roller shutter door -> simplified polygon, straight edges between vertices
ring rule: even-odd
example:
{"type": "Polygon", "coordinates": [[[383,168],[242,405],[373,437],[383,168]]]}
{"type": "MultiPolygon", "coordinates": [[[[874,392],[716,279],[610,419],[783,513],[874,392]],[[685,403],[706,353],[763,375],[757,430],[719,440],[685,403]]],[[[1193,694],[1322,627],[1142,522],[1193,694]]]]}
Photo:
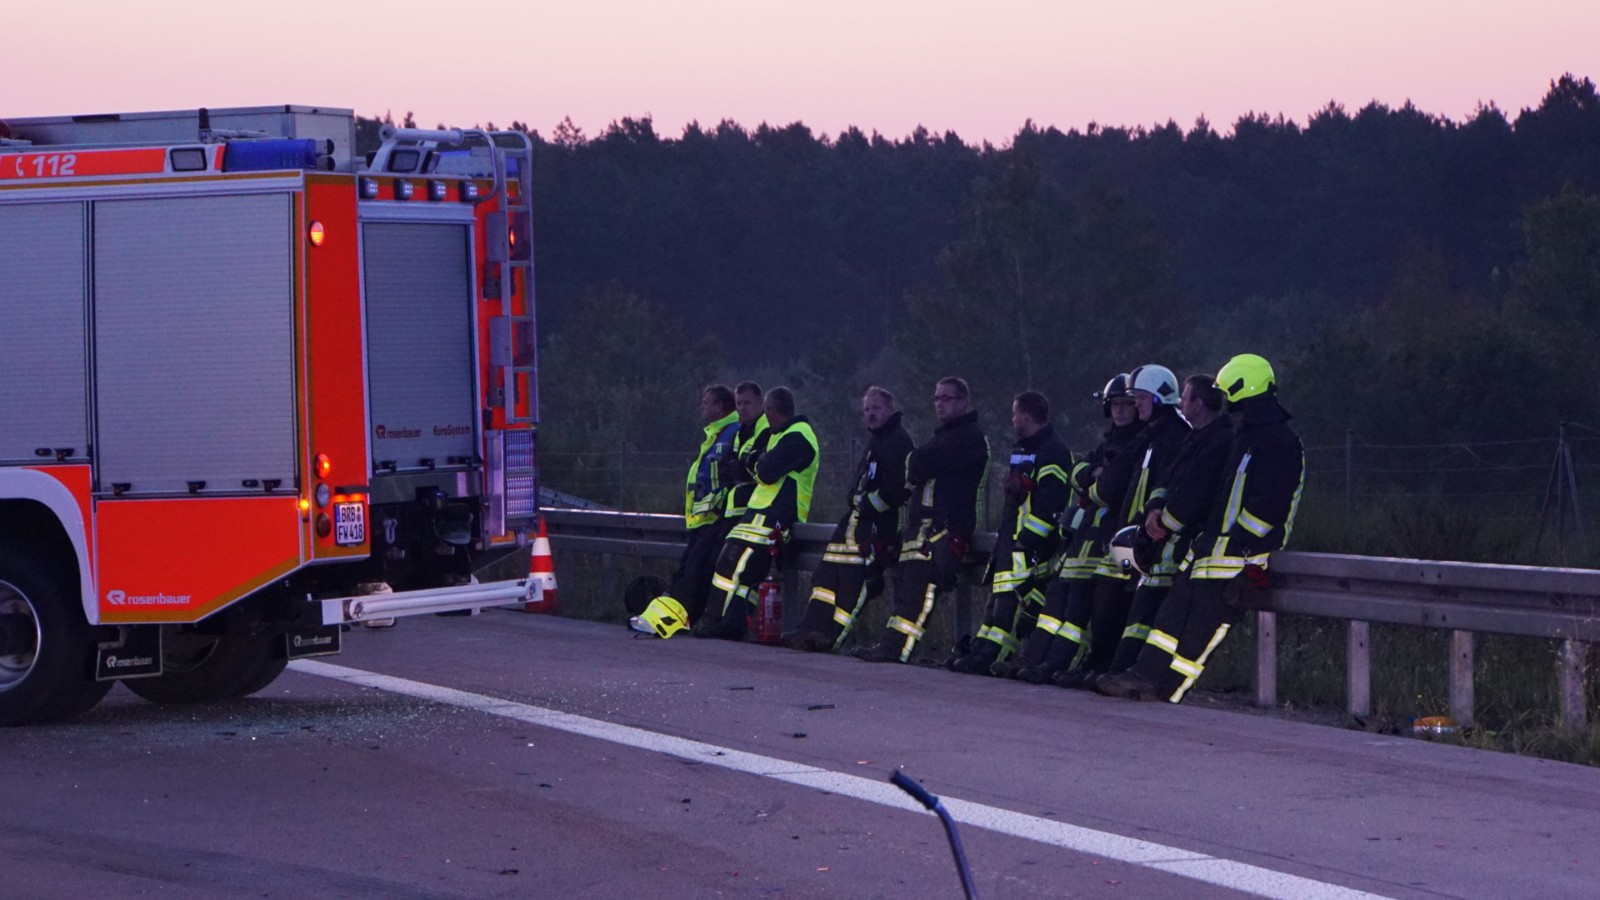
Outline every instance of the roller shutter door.
{"type": "Polygon", "coordinates": [[[0,206],[0,393],[0,460],[38,462],[35,449],[72,449],[73,459],[88,456],[84,206],[78,202],[0,206]]]}
{"type": "Polygon", "coordinates": [[[206,492],[260,490],[244,484],[274,479],[292,489],[295,475],[291,206],[288,194],[105,201],[94,205],[94,320],[98,394],[99,477],[102,491],[121,482],[135,494],[184,491],[190,482],[204,481],[206,492]]]}
{"type": "Polygon", "coordinates": [[[397,472],[434,468],[460,466],[475,456],[474,424],[477,406],[473,378],[473,302],[467,226],[458,224],[370,222],[362,226],[373,454],[381,473],[389,463],[397,472]]]}

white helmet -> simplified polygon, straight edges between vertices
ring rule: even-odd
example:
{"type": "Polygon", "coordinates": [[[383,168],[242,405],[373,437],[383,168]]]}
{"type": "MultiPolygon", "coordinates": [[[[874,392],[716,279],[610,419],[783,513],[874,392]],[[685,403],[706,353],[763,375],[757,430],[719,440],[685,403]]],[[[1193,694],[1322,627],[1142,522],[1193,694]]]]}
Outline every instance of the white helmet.
{"type": "Polygon", "coordinates": [[[1118,531],[1109,542],[1109,553],[1124,572],[1137,572],[1142,575],[1148,575],[1161,558],[1164,542],[1151,539],[1140,524],[1126,526],[1118,531]]]}
{"type": "Polygon", "coordinates": [[[1174,373],[1165,367],[1151,364],[1138,367],[1132,370],[1129,375],[1129,390],[1142,390],[1152,394],[1159,405],[1177,405],[1180,401],[1181,387],[1174,373]]]}

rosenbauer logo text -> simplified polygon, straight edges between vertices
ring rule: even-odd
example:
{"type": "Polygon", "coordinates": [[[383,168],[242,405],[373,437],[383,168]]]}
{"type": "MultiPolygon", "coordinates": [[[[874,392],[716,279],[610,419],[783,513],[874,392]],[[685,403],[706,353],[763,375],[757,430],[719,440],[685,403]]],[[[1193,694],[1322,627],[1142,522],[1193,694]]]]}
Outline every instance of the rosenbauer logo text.
{"type": "Polygon", "coordinates": [[[106,602],[114,606],[184,606],[190,603],[192,595],[169,595],[159,592],[152,595],[130,595],[120,590],[107,591],[106,602]]]}
{"type": "MultiPolygon", "coordinates": [[[[412,439],[421,437],[424,431],[420,428],[400,427],[392,427],[380,424],[375,427],[375,435],[379,440],[412,439]]],[[[433,425],[431,429],[432,436],[445,437],[463,436],[471,434],[471,427],[463,425],[433,425]]]]}

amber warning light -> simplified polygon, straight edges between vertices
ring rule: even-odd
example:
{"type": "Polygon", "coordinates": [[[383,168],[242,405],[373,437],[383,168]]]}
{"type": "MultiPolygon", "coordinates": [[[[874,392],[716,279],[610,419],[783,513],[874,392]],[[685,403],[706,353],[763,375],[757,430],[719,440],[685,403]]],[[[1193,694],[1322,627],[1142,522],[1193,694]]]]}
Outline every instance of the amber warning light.
{"type": "Polygon", "coordinates": [[[312,246],[319,247],[323,245],[325,238],[325,229],[323,225],[320,221],[314,221],[309,225],[308,232],[308,238],[312,246]]]}

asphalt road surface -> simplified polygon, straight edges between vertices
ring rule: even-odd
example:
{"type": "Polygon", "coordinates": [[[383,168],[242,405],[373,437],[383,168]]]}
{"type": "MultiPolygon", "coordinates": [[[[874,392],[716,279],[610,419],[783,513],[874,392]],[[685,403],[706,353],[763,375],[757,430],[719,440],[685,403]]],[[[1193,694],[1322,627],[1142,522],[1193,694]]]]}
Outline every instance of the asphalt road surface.
{"type": "Polygon", "coordinates": [[[1600,895],[1600,771],[1583,767],[1197,707],[1129,703],[1061,689],[683,637],[661,642],[612,626],[494,610],[472,618],[410,618],[391,631],[352,631],[342,655],[299,663],[257,697],[229,704],[158,708],[119,688],[86,717],[68,724],[0,732],[0,897],[693,897],[918,898],[963,896],[940,821],[885,781],[897,766],[942,797],[960,827],[978,890],[984,898],[1125,898],[1592,897],[1600,895]]]}

